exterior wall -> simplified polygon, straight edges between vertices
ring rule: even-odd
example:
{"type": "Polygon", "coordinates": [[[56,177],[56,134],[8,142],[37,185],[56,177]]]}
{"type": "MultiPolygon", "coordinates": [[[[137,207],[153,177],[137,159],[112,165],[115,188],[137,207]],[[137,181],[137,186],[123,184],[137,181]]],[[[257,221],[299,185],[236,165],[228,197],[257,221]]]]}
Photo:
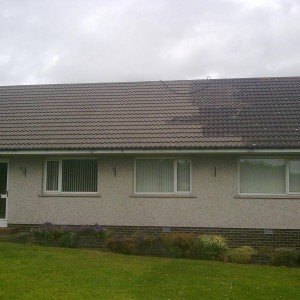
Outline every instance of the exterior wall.
{"type": "Polygon", "coordinates": [[[77,225],[98,223],[104,225],[127,226],[168,226],[175,227],[252,228],[300,229],[300,199],[243,199],[235,198],[238,192],[238,175],[237,168],[238,156],[202,155],[189,156],[193,163],[192,170],[192,188],[194,197],[163,197],[133,197],[134,156],[105,156],[99,157],[99,196],[65,197],[43,195],[42,186],[44,161],[44,157],[11,157],[9,161],[9,182],[8,215],[7,220],[9,224],[38,224],[48,222],[59,224],[70,224],[77,225]],[[22,166],[27,168],[26,178],[21,170],[22,166]],[[114,166],[118,170],[115,178],[113,170],[114,166]],[[215,166],[218,170],[215,178],[215,166]]]}

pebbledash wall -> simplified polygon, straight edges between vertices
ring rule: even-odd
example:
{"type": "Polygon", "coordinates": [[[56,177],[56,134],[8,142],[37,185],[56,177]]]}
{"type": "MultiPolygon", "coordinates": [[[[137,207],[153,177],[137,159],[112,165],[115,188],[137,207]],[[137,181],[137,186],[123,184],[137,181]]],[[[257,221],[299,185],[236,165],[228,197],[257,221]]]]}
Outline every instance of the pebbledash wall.
{"type": "Polygon", "coordinates": [[[25,230],[42,223],[48,222],[64,225],[77,225],[98,223],[120,234],[131,234],[136,231],[152,234],[171,231],[203,233],[217,233],[227,237],[231,245],[237,246],[245,244],[257,246],[283,246],[300,247],[300,199],[294,198],[270,199],[248,198],[238,198],[238,156],[205,155],[185,156],[192,160],[192,185],[193,195],[185,197],[149,197],[134,196],[133,192],[134,178],[134,156],[99,156],[99,196],[52,196],[43,194],[43,179],[44,157],[9,157],[9,173],[8,226],[16,226],[25,230]],[[26,167],[26,177],[23,171],[26,167]],[[116,168],[116,177],[113,169],[116,168]]]}

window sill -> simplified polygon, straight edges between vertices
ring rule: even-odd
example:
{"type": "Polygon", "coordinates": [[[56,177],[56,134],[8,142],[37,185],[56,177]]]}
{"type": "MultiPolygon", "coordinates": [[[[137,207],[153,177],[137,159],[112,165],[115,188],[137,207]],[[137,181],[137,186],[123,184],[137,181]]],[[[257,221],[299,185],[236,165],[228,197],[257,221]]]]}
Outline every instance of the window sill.
{"type": "Polygon", "coordinates": [[[238,199],[299,199],[300,201],[300,195],[265,195],[261,194],[263,195],[237,195],[233,198],[238,199]]]}
{"type": "Polygon", "coordinates": [[[102,196],[99,194],[75,194],[69,193],[71,194],[55,193],[51,194],[45,193],[37,195],[40,197],[77,197],[94,198],[98,198],[102,196]]]}
{"type": "Polygon", "coordinates": [[[195,195],[191,194],[134,194],[129,196],[132,198],[198,198],[195,195]]]}

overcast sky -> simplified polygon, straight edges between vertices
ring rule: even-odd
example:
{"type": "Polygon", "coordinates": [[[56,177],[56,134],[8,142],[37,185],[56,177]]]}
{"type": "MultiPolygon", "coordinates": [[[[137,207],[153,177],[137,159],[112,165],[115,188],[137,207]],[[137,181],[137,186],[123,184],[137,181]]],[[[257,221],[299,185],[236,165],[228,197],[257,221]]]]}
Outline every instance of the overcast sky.
{"type": "Polygon", "coordinates": [[[0,0],[0,85],[50,83],[159,80],[205,78],[209,76],[213,78],[273,76],[291,76],[300,75],[300,0],[144,0],[126,0],[122,1],[106,0],[48,0],[0,0]]]}

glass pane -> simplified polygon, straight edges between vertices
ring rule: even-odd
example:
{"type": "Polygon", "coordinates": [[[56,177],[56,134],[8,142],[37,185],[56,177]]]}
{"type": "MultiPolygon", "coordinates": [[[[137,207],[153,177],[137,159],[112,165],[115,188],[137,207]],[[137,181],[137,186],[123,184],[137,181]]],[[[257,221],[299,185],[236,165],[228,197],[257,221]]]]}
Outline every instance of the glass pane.
{"type": "Polygon", "coordinates": [[[283,194],[286,192],[285,169],[285,161],[282,159],[240,159],[240,193],[255,193],[278,194],[283,194]]]}
{"type": "Polygon", "coordinates": [[[190,191],[190,162],[186,160],[179,160],[181,161],[177,161],[177,190],[180,191],[190,191]]]}
{"type": "Polygon", "coordinates": [[[297,193],[298,191],[300,194],[300,160],[291,160],[289,163],[289,191],[297,193]]]}
{"type": "Polygon", "coordinates": [[[62,192],[97,192],[98,172],[98,160],[62,160],[62,192]]]}
{"type": "Polygon", "coordinates": [[[174,169],[173,160],[169,159],[141,159],[136,161],[136,192],[155,193],[170,193],[174,192],[174,169]]]}
{"type": "Polygon", "coordinates": [[[0,198],[0,219],[5,219],[6,217],[6,199],[4,198],[0,198]]]}
{"type": "Polygon", "coordinates": [[[58,183],[59,165],[59,161],[47,161],[47,167],[46,186],[46,190],[49,191],[58,191],[58,183]]]}
{"type": "Polygon", "coordinates": [[[0,194],[6,194],[7,190],[7,174],[8,164],[6,163],[0,163],[0,194]]]}

